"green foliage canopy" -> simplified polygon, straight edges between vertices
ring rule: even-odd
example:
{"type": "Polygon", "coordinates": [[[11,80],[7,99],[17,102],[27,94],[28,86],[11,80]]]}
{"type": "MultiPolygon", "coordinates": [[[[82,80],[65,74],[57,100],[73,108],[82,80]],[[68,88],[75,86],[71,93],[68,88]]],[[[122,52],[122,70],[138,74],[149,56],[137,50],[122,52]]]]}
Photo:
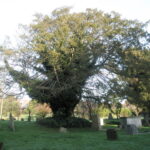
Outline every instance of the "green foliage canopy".
{"type": "Polygon", "coordinates": [[[26,28],[26,33],[22,36],[23,42],[17,52],[15,53],[17,57],[12,62],[17,64],[18,68],[16,69],[11,65],[6,62],[10,74],[16,82],[18,82],[21,87],[25,88],[30,97],[44,103],[45,102],[50,105],[55,116],[67,117],[71,116],[76,105],[81,100],[83,89],[89,78],[101,72],[102,68],[115,73],[121,68],[122,60],[122,53],[132,48],[142,48],[141,39],[145,39],[147,33],[144,29],[144,24],[135,21],[123,19],[116,13],[109,13],[111,14],[104,13],[95,9],[88,9],[84,12],[78,13],[70,13],[70,8],[64,8],[62,9],[58,9],[52,12],[50,16],[37,15],[36,18],[32,24],[26,28]]]}
{"type": "Polygon", "coordinates": [[[149,112],[150,112],[150,92],[149,94],[150,88],[150,73],[149,69],[150,65],[150,50],[147,50],[145,49],[141,51],[139,50],[135,50],[135,49],[125,53],[124,64],[124,68],[122,71],[122,78],[126,83],[125,89],[124,92],[128,101],[132,104],[134,104],[140,108],[142,108],[149,112]]]}

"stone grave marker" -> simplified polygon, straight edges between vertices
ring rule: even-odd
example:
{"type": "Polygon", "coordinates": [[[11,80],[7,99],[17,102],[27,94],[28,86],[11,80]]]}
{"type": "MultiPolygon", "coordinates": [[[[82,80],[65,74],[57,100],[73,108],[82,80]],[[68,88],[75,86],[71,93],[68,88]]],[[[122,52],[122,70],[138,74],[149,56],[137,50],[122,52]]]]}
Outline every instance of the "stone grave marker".
{"type": "Polygon", "coordinates": [[[141,117],[131,117],[133,118],[129,117],[131,118],[127,118],[127,125],[128,125],[132,124],[136,126],[137,128],[142,127],[141,117]]]}
{"type": "Polygon", "coordinates": [[[121,127],[121,128],[126,129],[127,125],[135,125],[137,128],[142,127],[141,117],[131,117],[125,118],[127,117],[122,117],[121,119],[120,117],[121,127]]]}
{"type": "Polygon", "coordinates": [[[126,126],[126,130],[127,134],[132,135],[138,134],[138,128],[135,126],[137,125],[131,124],[126,126]]]}
{"type": "Polygon", "coordinates": [[[107,139],[110,140],[117,140],[118,139],[118,135],[116,130],[114,129],[107,129],[106,131],[107,139]]]}
{"type": "Polygon", "coordinates": [[[0,142],[0,150],[3,150],[3,144],[4,146],[3,142],[0,142]]]}
{"type": "Polygon", "coordinates": [[[60,126],[59,131],[62,133],[67,133],[67,128],[61,127],[60,126]]]}
{"type": "Polygon", "coordinates": [[[10,112],[9,121],[9,125],[8,125],[11,130],[14,131],[15,131],[14,118],[10,112]]]}

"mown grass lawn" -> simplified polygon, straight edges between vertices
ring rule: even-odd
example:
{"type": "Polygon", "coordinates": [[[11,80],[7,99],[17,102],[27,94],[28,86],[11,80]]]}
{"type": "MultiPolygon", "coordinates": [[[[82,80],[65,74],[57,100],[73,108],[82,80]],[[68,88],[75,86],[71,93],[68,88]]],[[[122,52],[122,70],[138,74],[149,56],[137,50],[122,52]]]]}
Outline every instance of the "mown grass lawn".
{"type": "MultiPolygon", "coordinates": [[[[1,125],[0,132],[0,142],[4,142],[4,150],[150,150],[150,134],[131,135],[127,135],[126,133],[122,131],[118,131],[119,140],[115,141],[108,141],[106,138],[105,131],[94,131],[90,129],[69,129],[67,133],[61,133],[56,129],[51,129],[43,127],[40,126],[35,123],[23,122],[15,122],[16,127],[16,131],[15,132],[11,132],[8,128],[7,126],[8,122],[6,121],[1,121],[0,124],[1,125]]],[[[144,129],[150,131],[150,128],[144,129]]]]}

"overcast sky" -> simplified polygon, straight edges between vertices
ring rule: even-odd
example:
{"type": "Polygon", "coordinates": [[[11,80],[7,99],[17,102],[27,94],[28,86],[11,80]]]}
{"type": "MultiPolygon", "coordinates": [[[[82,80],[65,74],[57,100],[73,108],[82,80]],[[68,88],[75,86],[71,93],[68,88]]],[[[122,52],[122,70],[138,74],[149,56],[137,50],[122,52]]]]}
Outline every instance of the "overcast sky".
{"type": "Polygon", "coordinates": [[[1,44],[4,40],[6,36],[10,36],[11,38],[17,36],[18,32],[18,24],[28,24],[32,22],[33,18],[33,17],[35,13],[50,14],[51,11],[57,8],[65,6],[72,6],[74,11],[83,11],[87,8],[98,8],[96,9],[102,10],[106,12],[115,11],[120,13],[123,17],[124,18],[133,19],[137,19],[144,22],[150,19],[150,0],[0,0],[0,42],[1,44]]]}

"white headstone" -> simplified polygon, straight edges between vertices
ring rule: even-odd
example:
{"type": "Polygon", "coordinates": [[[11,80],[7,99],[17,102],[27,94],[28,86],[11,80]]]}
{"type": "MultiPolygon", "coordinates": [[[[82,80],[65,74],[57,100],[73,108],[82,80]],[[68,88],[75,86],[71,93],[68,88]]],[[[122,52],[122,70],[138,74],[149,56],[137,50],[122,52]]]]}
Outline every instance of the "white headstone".
{"type": "Polygon", "coordinates": [[[124,128],[125,129],[127,125],[135,125],[137,128],[142,127],[141,117],[133,117],[125,118],[127,117],[122,117],[121,119],[120,117],[121,124],[121,128],[124,128]]]}
{"type": "Polygon", "coordinates": [[[131,125],[131,124],[136,126],[137,128],[142,127],[141,117],[129,117],[131,118],[127,118],[127,125],[131,125]]]}
{"type": "Polygon", "coordinates": [[[104,124],[104,119],[102,118],[100,118],[100,123],[102,127],[104,124]]]}

